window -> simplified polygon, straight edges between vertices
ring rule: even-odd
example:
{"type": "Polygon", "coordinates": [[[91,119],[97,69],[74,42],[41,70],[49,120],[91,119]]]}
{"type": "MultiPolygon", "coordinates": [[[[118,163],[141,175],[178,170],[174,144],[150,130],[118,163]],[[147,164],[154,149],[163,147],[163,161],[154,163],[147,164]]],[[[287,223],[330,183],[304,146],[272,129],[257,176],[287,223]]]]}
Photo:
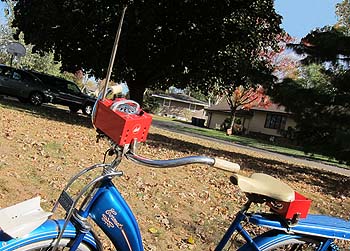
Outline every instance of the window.
{"type": "Polygon", "coordinates": [[[0,75],[3,76],[7,77],[11,77],[12,74],[10,69],[4,67],[0,67],[0,75]]]}
{"type": "Polygon", "coordinates": [[[18,72],[14,71],[13,74],[13,79],[17,80],[21,80],[22,78],[21,74],[18,72]]]}
{"type": "Polygon", "coordinates": [[[265,127],[265,128],[276,129],[282,129],[285,127],[286,123],[286,121],[287,117],[282,115],[268,113],[266,116],[265,127]]]}
{"type": "Polygon", "coordinates": [[[192,111],[196,111],[196,105],[194,104],[189,104],[189,110],[192,111]]]}
{"type": "Polygon", "coordinates": [[[69,83],[67,84],[67,88],[71,93],[75,94],[79,94],[80,93],[80,89],[74,84],[73,83],[69,83]]]}
{"type": "Polygon", "coordinates": [[[25,72],[21,71],[17,71],[17,72],[15,71],[13,75],[16,76],[14,75],[18,74],[18,78],[17,79],[27,82],[30,82],[37,81],[37,78],[25,72]]]}
{"type": "Polygon", "coordinates": [[[0,67],[0,75],[5,75],[6,70],[4,68],[0,67]]]}
{"type": "Polygon", "coordinates": [[[170,100],[164,99],[163,102],[163,106],[168,106],[169,108],[170,104],[170,100]]]}

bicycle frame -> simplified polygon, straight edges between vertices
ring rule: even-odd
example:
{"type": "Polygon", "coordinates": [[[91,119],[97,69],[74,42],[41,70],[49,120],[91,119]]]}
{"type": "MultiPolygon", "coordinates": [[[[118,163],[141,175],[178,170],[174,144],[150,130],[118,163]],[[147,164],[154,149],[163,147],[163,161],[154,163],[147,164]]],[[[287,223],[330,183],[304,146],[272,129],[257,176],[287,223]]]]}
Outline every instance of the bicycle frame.
{"type": "Polygon", "coordinates": [[[143,249],[142,240],[138,225],[134,216],[131,210],[114,185],[110,180],[104,180],[96,189],[92,198],[88,204],[86,205],[84,209],[79,211],[79,215],[84,218],[90,216],[94,221],[104,232],[118,250],[125,250],[142,251],[143,249]]]}
{"type": "Polygon", "coordinates": [[[55,250],[59,242],[62,238],[68,238],[74,240],[70,250],[75,251],[82,241],[86,243],[95,250],[102,250],[101,246],[93,233],[86,219],[90,216],[98,226],[102,229],[118,250],[125,250],[142,251],[143,248],[141,236],[138,225],[134,216],[129,207],[111,180],[111,176],[120,176],[121,172],[115,172],[106,169],[106,173],[100,176],[83,188],[81,194],[74,199],[69,196],[67,192],[68,188],[82,175],[94,169],[101,167],[108,167],[111,165],[99,164],[85,169],[72,178],[62,192],[60,197],[53,210],[54,212],[60,203],[67,213],[66,219],[62,220],[55,220],[49,219],[28,235],[22,238],[13,238],[0,231],[0,251],[8,251],[26,245],[44,240],[54,239],[53,244],[53,250],[55,250]],[[93,187],[93,188],[86,198],[79,210],[75,208],[78,201],[88,188],[93,187]]]}
{"type": "Polygon", "coordinates": [[[259,248],[253,240],[249,233],[245,230],[241,224],[241,222],[247,219],[246,211],[248,210],[251,204],[251,202],[247,202],[243,207],[237,214],[235,218],[227,230],[219,243],[215,249],[215,251],[221,251],[225,246],[228,242],[233,234],[237,231],[246,241],[249,246],[245,246],[247,247],[242,249],[241,248],[238,250],[249,250],[253,251],[254,250],[259,251],[259,248]]]}
{"type": "MultiPolygon", "coordinates": [[[[113,177],[123,175],[116,168],[124,155],[129,159],[141,164],[156,167],[173,167],[191,163],[203,163],[215,166],[215,160],[201,156],[162,161],[149,160],[136,155],[132,152],[114,151],[117,156],[111,164],[97,164],[83,170],[73,177],[71,179],[63,190],[52,211],[54,213],[59,203],[67,213],[65,220],[48,220],[38,228],[22,238],[12,238],[0,231],[0,251],[9,251],[30,244],[46,240],[52,240],[52,251],[56,250],[61,239],[63,238],[72,240],[69,246],[71,251],[75,251],[83,241],[92,250],[102,250],[100,243],[87,221],[89,217],[98,225],[112,242],[116,249],[122,251],[144,251],[141,235],[136,219],[128,205],[112,182],[113,177]],[[93,179],[83,188],[74,199],[67,192],[74,182],[87,173],[98,168],[103,168],[102,174],[93,179]],[[84,195],[84,199],[78,208],[78,202],[84,195]]],[[[272,219],[261,214],[253,214],[247,213],[251,204],[257,202],[265,202],[258,196],[248,196],[249,200],[238,213],[214,251],[221,251],[229,241],[234,233],[239,233],[247,242],[237,250],[242,251],[261,250],[286,240],[307,238],[319,241],[321,245],[318,250],[337,250],[333,238],[350,240],[350,222],[328,216],[310,217],[304,220],[300,220],[298,224],[291,226],[276,217],[272,219]],[[246,231],[241,223],[247,221],[255,225],[272,229],[256,237],[251,235],[246,231]]]]}
{"type": "MultiPolygon", "coordinates": [[[[258,251],[266,245],[283,240],[295,238],[308,237],[311,239],[318,239],[322,244],[319,248],[320,251],[327,250],[337,250],[333,242],[334,238],[350,240],[350,223],[343,220],[332,217],[311,215],[306,219],[300,221],[300,223],[290,227],[277,218],[271,219],[260,214],[246,214],[252,202],[248,201],[238,213],[214,251],[221,251],[235,232],[239,233],[247,243],[238,249],[240,251],[250,251],[254,250],[258,251]],[[267,227],[273,229],[257,237],[252,237],[243,227],[241,222],[247,222],[247,220],[254,225],[267,227]]],[[[111,181],[107,179],[99,186],[90,202],[86,207],[85,211],[79,213],[84,217],[90,216],[106,234],[118,250],[126,250],[143,251],[141,235],[136,220],[127,204],[111,181]]]]}
{"type": "MultiPolygon", "coordinates": [[[[0,241],[0,251],[9,251],[21,246],[47,239],[56,239],[60,233],[58,230],[63,230],[62,238],[70,238],[75,240],[73,246],[69,249],[72,251],[76,249],[82,241],[89,244],[94,250],[101,250],[99,242],[90,230],[86,231],[79,226],[80,224],[76,218],[83,219],[90,216],[94,221],[105,233],[115,246],[117,250],[123,250],[143,251],[141,235],[135,218],[129,207],[119,192],[110,179],[107,178],[97,183],[84,207],[77,211],[75,217],[70,220],[65,227],[65,220],[48,220],[42,225],[28,236],[21,239],[10,239],[7,241],[0,241]]],[[[246,251],[259,250],[266,245],[272,242],[277,242],[292,238],[299,238],[304,235],[295,235],[285,232],[288,230],[277,220],[272,220],[259,215],[250,215],[246,213],[251,203],[249,201],[238,213],[216,248],[215,251],[221,251],[236,231],[245,238],[246,244],[238,249],[240,251],[246,251]],[[278,229],[269,231],[264,234],[254,238],[242,227],[241,222],[247,222],[247,220],[257,225],[278,229]]],[[[332,248],[333,239],[329,238],[322,238],[323,244],[319,250],[337,250],[332,248]]],[[[315,234],[310,237],[315,239],[315,234]]],[[[5,236],[0,236],[2,240],[5,236]]]]}
{"type": "MultiPolygon", "coordinates": [[[[241,222],[248,219],[250,222],[250,217],[245,214],[244,212],[240,211],[236,216],[236,217],[226,232],[216,248],[215,251],[219,251],[223,250],[223,249],[230,239],[232,235],[236,232],[238,233],[245,239],[246,243],[237,250],[240,251],[258,251],[265,247],[269,247],[273,243],[277,243],[286,240],[295,238],[296,240],[304,235],[294,235],[283,230],[276,230],[278,231],[272,230],[268,231],[261,235],[253,239],[246,230],[242,227],[241,222]]],[[[319,247],[318,251],[334,250],[338,249],[329,249],[333,243],[333,239],[329,239],[325,238],[327,239],[322,239],[323,243],[321,247],[319,247]]],[[[315,240],[315,236],[311,236],[310,238],[315,240]]],[[[259,225],[258,223],[254,225],[259,225]]],[[[265,225],[267,227],[271,227],[266,225],[265,225]]]]}
{"type": "Polygon", "coordinates": [[[267,214],[247,213],[248,210],[252,202],[248,201],[244,206],[241,211],[238,212],[234,220],[227,230],[223,237],[214,251],[221,251],[229,241],[235,232],[240,235],[245,239],[246,243],[238,249],[239,251],[262,250],[274,244],[293,239],[307,239],[316,240],[321,243],[317,250],[320,251],[339,250],[335,244],[334,239],[350,240],[350,222],[342,219],[324,215],[315,215],[311,214],[305,219],[300,220],[296,223],[290,224],[275,214],[267,214]],[[249,222],[256,226],[261,226],[271,229],[254,238],[245,230],[241,224],[241,222],[249,222]]]}
{"type": "MultiPolygon", "coordinates": [[[[104,232],[118,250],[142,251],[143,249],[141,234],[136,220],[128,205],[112,182],[112,177],[122,175],[122,173],[114,170],[119,164],[123,155],[122,151],[116,151],[117,157],[111,164],[98,164],[85,169],[72,178],[68,183],[62,193],[53,210],[54,212],[60,203],[67,213],[66,222],[72,221],[78,232],[74,242],[69,250],[75,251],[84,237],[85,233],[89,231],[89,226],[87,226],[86,219],[90,216],[94,221],[104,232]],[[73,199],[68,195],[67,191],[72,184],[83,175],[97,168],[103,168],[103,174],[98,177],[85,186],[77,197],[73,199]],[[86,196],[84,201],[78,211],[74,211],[78,201],[90,188],[90,193],[86,196]]],[[[157,167],[174,167],[192,163],[204,163],[210,165],[215,165],[214,159],[209,158],[202,156],[195,156],[166,161],[154,160],[150,160],[141,157],[131,152],[125,154],[129,159],[137,163],[141,163],[148,166],[157,167]]],[[[61,238],[59,235],[56,245],[61,238]]],[[[55,250],[56,246],[52,249],[55,250]]]]}

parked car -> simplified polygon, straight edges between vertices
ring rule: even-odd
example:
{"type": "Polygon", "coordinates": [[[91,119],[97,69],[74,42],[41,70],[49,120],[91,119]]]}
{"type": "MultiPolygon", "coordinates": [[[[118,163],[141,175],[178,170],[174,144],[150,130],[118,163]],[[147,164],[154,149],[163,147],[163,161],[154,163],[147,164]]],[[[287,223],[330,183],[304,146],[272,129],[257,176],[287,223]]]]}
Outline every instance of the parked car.
{"type": "Polygon", "coordinates": [[[0,93],[8,96],[12,96],[18,98],[22,102],[29,102],[36,106],[40,105],[44,102],[51,102],[53,98],[50,92],[48,87],[37,77],[29,72],[4,65],[0,65],[0,93]]]}
{"type": "Polygon", "coordinates": [[[43,81],[43,82],[50,90],[53,97],[51,102],[55,104],[60,104],[66,106],[68,106],[71,112],[76,112],[81,109],[83,113],[87,115],[91,115],[93,107],[95,103],[96,99],[90,96],[83,93],[75,83],[62,78],[34,71],[28,71],[32,74],[36,76],[43,81]]]}

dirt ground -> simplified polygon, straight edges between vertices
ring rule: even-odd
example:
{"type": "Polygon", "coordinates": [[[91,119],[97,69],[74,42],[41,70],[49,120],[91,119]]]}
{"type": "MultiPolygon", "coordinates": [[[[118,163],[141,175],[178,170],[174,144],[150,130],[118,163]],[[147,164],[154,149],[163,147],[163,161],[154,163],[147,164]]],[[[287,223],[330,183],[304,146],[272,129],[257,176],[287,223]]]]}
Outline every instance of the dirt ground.
{"type": "MultiPolygon", "coordinates": [[[[229,181],[230,173],[199,165],[191,165],[179,168],[165,169],[154,169],[137,165],[124,159],[119,167],[125,174],[120,178],[116,178],[114,182],[132,209],[138,221],[146,250],[213,250],[236,213],[246,200],[245,195],[229,181]]],[[[65,110],[49,106],[43,107],[31,107],[14,101],[0,100],[0,206],[5,207],[40,194],[44,209],[50,210],[55,202],[61,190],[72,175],[85,167],[102,162],[104,153],[109,148],[105,142],[96,143],[96,134],[89,119],[83,115],[70,114],[65,110]]],[[[181,157],[192,155],[205,155],[223,158],[240,164],[243,176],[256,172],[261,172],[269,174],[284,181],[300,193],[313,200],[310,212],[329,214],[349,220],[350,204],[350,178],[292,163],[288,163],[246,150],[151,127],[147,143],[140,145],[138,153],[148,158],[163,159],[181,157]]],[[[106,251],[110,249],[111,243],[105,242],[106,251]]]]}

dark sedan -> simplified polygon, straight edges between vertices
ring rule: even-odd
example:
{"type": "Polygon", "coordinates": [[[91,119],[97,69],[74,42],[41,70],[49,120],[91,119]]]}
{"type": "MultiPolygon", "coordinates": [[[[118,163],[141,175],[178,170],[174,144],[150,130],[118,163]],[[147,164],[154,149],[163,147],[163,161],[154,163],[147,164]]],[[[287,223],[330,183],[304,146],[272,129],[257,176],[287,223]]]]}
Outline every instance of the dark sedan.
{"type": "Polygon", "coordinates": [[[71,112],[76,112],[81,109],[83,113],[87,115],[91,115],[94,104],[96,99],[92,97],[81,92],[79,88],[75,83],[62,78],[34,71],[30,71],[31,74],[33,74],[43,81],[43,82],[50,90],[53,97],[52,103],[56,104],[60,104],[66,106],[68,106],[71,112]]]}
{"type": "Polygon", "coordinates": [[[39,78],[34,75],[23,70],[18,69],[4,65],[0,65],[0,94],[16,97],[23,102],[29,102],[32,104],[37,106],[42,104],[44,102],[51,102],[53,97],[51,95],[49,89],[39,78]]]}

